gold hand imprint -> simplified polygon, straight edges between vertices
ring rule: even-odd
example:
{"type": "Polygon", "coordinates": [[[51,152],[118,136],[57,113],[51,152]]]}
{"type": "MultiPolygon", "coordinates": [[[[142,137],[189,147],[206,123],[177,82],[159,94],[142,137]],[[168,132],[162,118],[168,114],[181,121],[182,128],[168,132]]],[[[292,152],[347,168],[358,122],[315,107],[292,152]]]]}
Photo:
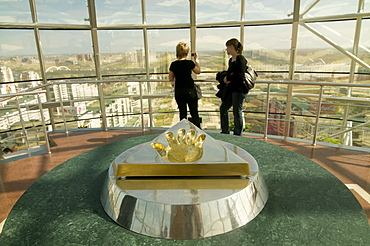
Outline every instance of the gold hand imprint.
{"type": "Polygon", "coordinates": [[[161,143],[151,143],[152,146],[162,158],[169,162],[180,163],[194,162],[198,160],[202,157],[203,151],[203,144],[206,137],[206,134],[200,134],[195,141],[196,131],[191,129],[186,133],[185,129],[178,129],[177,140],[175,138],[173,132],[166,132],[166,138],[168,143],[168,147],[164,147],[161,143]]]}

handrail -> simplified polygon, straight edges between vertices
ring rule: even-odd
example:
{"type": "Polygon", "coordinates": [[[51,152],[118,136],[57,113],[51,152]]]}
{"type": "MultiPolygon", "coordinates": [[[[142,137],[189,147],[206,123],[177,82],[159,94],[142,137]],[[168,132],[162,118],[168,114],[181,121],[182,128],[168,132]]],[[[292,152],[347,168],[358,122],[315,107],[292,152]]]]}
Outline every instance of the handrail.
{"type": "Polygon", "coordinates": [[[370,125],[370,121],[363,123],[355,127],[352,127],[347,129],[331,135],[328,137],[333,137],[339,135],[352,131],[355,129],[357,129],[365,126],[370,125]]]}
{"type": "MultiPolygon", "coordinates": [[[[344,96],[344,97],[329,95],[324,95],[323,87],[345,87],[370,89],[370,84],[337,83],[323,82],[301,81],[269,80],[258,80],[257,85],[266,85],[267,90],[262,91],[256,90],[251,91],[250,95],[261,95],[265,96],[265,113],[264,111],[265,126],[263,130],[264,138],[267,138],[268,128],[269,121],[274,120],[268,116],[271,115],[269,107],[271,96],[276,95],[284,95],[287,93],[281,92],[271,92],[271,85],[294,85],[298,86],[303,85],[313,86],[321,89],[317,94],[311,93],[293,93],[293,96],[301,96],[318,97],[318,104],[320,105],[324,99],[333,99],[342,101],[342,103],[351,103],[355,102],[363,104],[370,103],[370,98],[364,97],[352,97],[344,96]]],[[[5,98],[36,94],[45,93],[48,86],[57,86],[60,100],[59,102],[61,107],[64,107],[64,102],[100,100],[102,102],[107,99],[134,97],[142,103],[146,98],[171,96],[173,90],[163,93],[153,94],[149,93],[144,95],[143,90],[136,91],[139,94],[111,95],[104,95],[100,90],[99,95],[86,98],[75,98],[71,100],[62,100],[61,89],[60,85],[67,84],[93,84],[100,85],[106,83],[125,83],[130,82],[147,83],[170,82],[163,79],[110,79],[108,80],[84,80],[54,81],[35,87],[37,91],[31,91],[4,95],[0,95],[0,98],[5,98]]],[[[318,130],[320,115],[320,111],[321,107],[317,107],[315,115],[316,119],[313,125],[313,139],[312,144],[316,145],[317,134],[318,130]]],[[[355,127],[349,128],[334,134],[330,134],[329,137],[335,136],[357,129],[361,126],[356,126],[355,127]]],[[[196,79],[195,82],[204,83],[219,83],[215,80],[209,79],[196,79]]],[[[215,91],[209,90],[202,90],[207,99],[207,94],[212,97],[215,91]]],[[[161,113],[159,112],[145,112],[141,111],[139,114],[143,120],[144,115],[148,114],[161,113]]],[[[68,132],[65,115],[63,115],[64,130],[68,132]]],[[[100,118],[104,121],[102,117],[105,112],[101,112],[100,118]]],[[[45,105],[52,102],[45,102],[41,105],[45,105]]],[[[277,121],[285,122],[285,120],[280,119],[277,121]]],[[[142,129],[146,128],[145,127],[142,121],[142,129]]],[[[107,127],[104,128],[104,123],[102,129],[107,130],[107,127]]],[[[53,101],[54,103],[58,103],[58,101],[53,101]]],[[[362,124],[361,124],[362,127],[367,125],[362,124]]],[[[123,115],[130,115],[126,113],[123,115]]],[[[285,138],[290,136],[284,136],[285,138]]]]}
{"type": "Polygon", "coordinates": [[[7,99],[5,98],[12,99],[10,98],[15,98],[16,102],[16,109],[17,109],[21,125],[22,135],[23,136],[19,138],[24,138],[25,143],[28,156],[29,156],[30,158],[31,154],[28,136],[29,137],[33,135],[33,134],[29,135],[27,132],[24,120],[23,120],[21,104],[19,100],[20,97],[25,96],[32,95],[36,95],[37,103],[40,115],[40,120],[41,118],[43,132],[45,139],[45,145],[47,153],[51,153],[50,149],[50,145],[47,132],[45,119],[42,106],[40,95],[47,92],[46,90],[37,90],[35,91],[24,92],[16,93],[12,93],[4,95],[0,95],[0,98],[7,99]]]}
{"type": "Polygon", "coordinates": [[[0,95],[0,98],[6,98],[19,96],[32,95],[46,93],[46,90],[41,90],[37,91],[31,91],[27,92],[13,93],[2,95],[0,95]]]}
{"type": "MultiPolygon", "coordinates": [[[[301,81],[295,81],[275,80],[257,80],[256,83],[259,84],[280,84],[303,85],[313,85],[317,86],[346,87],[363,87],[370,88],[370,84],[346,83],[339,83],[323,82],[301,81]]],[[[160,79],[112,79],[108,80],[84,80],[62,81],[54,81],[50,83],[41,86],[55,85],[58,84],[67,84],[90,83],[101,83],[124,82],[169,82],[168,80],[160,79]]],[[[195,79],[194,82],[206,82],[213,83],[217,82],[216,80],[206,79],[195,79]]]]}

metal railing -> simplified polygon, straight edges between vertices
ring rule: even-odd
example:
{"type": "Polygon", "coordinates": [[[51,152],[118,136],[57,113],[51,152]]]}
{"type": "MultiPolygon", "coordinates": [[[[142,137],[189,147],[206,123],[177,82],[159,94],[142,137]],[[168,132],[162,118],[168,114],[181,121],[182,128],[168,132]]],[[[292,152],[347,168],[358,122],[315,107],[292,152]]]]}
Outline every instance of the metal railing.
{"type": "MultiPolygon", "coordinates": [[[[0,96],[0,100],[7,98],[16,98],[16,108],[19,113],[22,135],[27,136],[26,127],[22,118],[22,108],[38,108],[46,143],[47,152],[51,152],[47,134],[47,126],[52,131],[57,131],[57,124],[63,124],[63,131],[67,132],[72,129],[69,123],[84,120],[95,119],[101,122],[100,127],[92,128],[106,130],[113,128],[107,121],[112,118],[107,111],[106,100],[127,100],[135,110],[116,112],[113,117],[139,117],[142,122],[138,124],[143,129],[156,127],[155,120],[155,115],[166,114],[178,114],[174,103],[171,110],[164,111],[152,110],[155,106],[152,100],[159,100],[173,97],[172,89],[167,80],[142,79],[136,80],[115,80],[65,81],[53,82],[37,87],[35,91],[11,94],[0,96]],[[73,120],[67,119],[65,112],[66,107],[80,103],[89,103],[98,102],[99,113],[82,119],[81,115],[75,115],[73,120]],[[76,92],[72,85],[89,85],[97,89],[87,97],[74,95],[76,92]],[[133,86],[128,83],[136,83],[137,89],[130,92],[114,94],[108,90],[119,84],[123,88],[129,88],[133,86]],[[35,95],[37,102],[32,104],[22,103],[18,99],[27,95],[35,95]],[[41,102],[40,94],[48,94],[49,101],[41,102]],[[156,84],[162,84],[162,91],[156,89],[156,84]],[[49,109],[49,115],[44,115],[43,109],[49,109]],[[57,123],[56,118],[61,116],[62,120],[57,123]],[[55,114],[56,109],[63,113],[55,114]],[[138,102],[136,106],[132,106],[134,102],[138,102]],[[144,125],[144,117],[147,123],[144,125]]],[[[338,100],[335,105],[342,107],[344,111],[349,107],[361,107],[365,109],[370,103],[370,84],[327,83],[321,82],[285,81],[263,81],[257,81],[257,87],[250,91],[248,98],[257,98],[262,105],[263,112],[250,110],[245,110],[247,121],[251,114],[263,114],[263,117],[255,116],[256,119],[264,124],[263,132],[251,132],[247,134],[261,134],[265,138],[271,137],[290,138],[290,123],[297,121],[290,119],[294,115],[291,111],[295,96],[317,99],[310,104],[316,104],[315,110],[311,110],[309,115],[299,115],[303,117],[314,117],[314,122],[310,124],[313,130],[306,133],[312,136],[311,145],[317,145],[320,122],[324,118],[321,109],[325,100],[338,100]],[[361,88],[362,96],[353,97],[333,95],[323,90],[328,89],[333,90],[361,88]],[[268,131],[272,121],[282,122],[282,134],[278,136],[268,131]],[[277,112],[272,112],[272,106],[274,102],[283,102],[286,108],[277,112]],[[290,87],[300,87],[299,93],[288,89],[290,87]],[[273,91],[273,88],[284,87],[280,92],[273,91]],[[275,115],[279,115],[280,119],[276,119],[275,115]],[[279,99],[279,97],[286,97],[286,99],[279,99]]],[[[370,124],[365,118],[355,126],[349,127],[345,124],[348,120],[348,115],[343,114],[341,118],[334,118],[334,120],[342,122],[342,126],[326,124],[332,128],[339,128],[334,132],[329,133],[329,137],[333,137],[359,130],[369,135],[370,129],[366,127],[370,124]]],[[[204,100],[215,99],[217,81],[211,80],[196,80],[203,88],[204,100]]],[[[210,110],[200,110],[200,115],[215,114],[214,118],[218,117],[218,106],[216,102],[210,110]]],[[[306,139],[293,136],[293,140],[301,141],[306,139]]],[[[356,148],[368,152],[368,147],[356,148]]],[[[344,144],[336,143],[336,146],[345,146],[344,144]]],[[[127,127],[127,125],[118,125],[118,127],[127,127]]],[[[218,124],[213,129],[219,130],[218,124]]],[[[27,148],[29,143],[25,140],[27,148]]],[[[9,129],[1,132],[11,131],[9,129]]],[[[247,108],[249,103],[245,103],[247,108]]]]}
{"type": "MultiPolygon", "coordinates": [[[[35,91],[18,93],[13,93],[5,95],[0,95],[0,101],[7,100],[15,100],[16,104],[11,106],[3,107],[0,110],[4,110],[15,109],[17,112],[19,118],[19,122],[21,126],[21,135],[19,138],[18,136],[10,137],[10,140],[14,140],[15,141],[20,139],[24,143],[25,147],[22,154],[26,154],[28,157],[32,156],[32,149],[30,145],[30,137],[34,136],[38,137],[39,133],[32,133],[27,129],[31,128],[25,125],[25,121],[23,118],[23,114],[25,113],[24,106],[23,107],[19,100],[25,96],[35,96],[36,102],[33,106],[33,110],[38,111],[39,115],[39,120],[41,120],[41,124],[42,134],[44,135],[44,139],[45,144],[44,145],[47,153],[51,153],[50,149],[50,145],[48,137],[48,133],[46,125],[44,112],[42,104],[42,100],[40,96],[46,93],[46,90],[39,90],[35,91]]],[[[0,142],[8,141],[9,139],[0,139],[0,142]]],[[[1,157],[3,158],[3,153],[1,153],[1,157]]]]}

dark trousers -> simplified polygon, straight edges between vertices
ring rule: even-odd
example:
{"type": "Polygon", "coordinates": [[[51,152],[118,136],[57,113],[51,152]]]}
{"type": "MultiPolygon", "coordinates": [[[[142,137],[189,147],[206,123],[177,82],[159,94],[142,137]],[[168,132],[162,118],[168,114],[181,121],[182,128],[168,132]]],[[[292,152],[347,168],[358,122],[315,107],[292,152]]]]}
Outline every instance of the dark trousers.
{"type": "Polygon", "coordinates": [[[187,117],[187,105],[189,108],[190,114],[192,118],[192,123],[198,127],[199,129],[200,127],[200,120],[198,110],[198,100],[195,89],[191,88],[192,89],[176,89],[175,92],[175,98],[180,114],[180,120],[188,118],[187,117]]]}
{"type": "Polygon", "coordinates": [[[242,135],[243,123],[242,112],[243,104],[247,95],[247,93],[235,92],[233,92],[231,96],[231,100],[223,101],[220,107],[220,113],[221,129],[221,133],[225,133],[228,134],[230,133],[229,118],[228,111],[231,107],[232,106],[233,107],[234,123],[234,135],[242,135]]]}

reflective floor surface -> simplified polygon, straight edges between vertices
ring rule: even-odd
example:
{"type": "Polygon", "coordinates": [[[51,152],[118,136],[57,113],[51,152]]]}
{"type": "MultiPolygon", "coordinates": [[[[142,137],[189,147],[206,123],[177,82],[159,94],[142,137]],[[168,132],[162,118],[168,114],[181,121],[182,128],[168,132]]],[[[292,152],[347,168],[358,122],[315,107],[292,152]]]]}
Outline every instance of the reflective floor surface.
{"type": "MultiPolygon", "coordinates": [[[[3,223],[13,206],[22,194],[38,179],[44,174],[60,164],[80,154],[97,147],[116,141],[133,137],[164,132],[161,130],[148,130],[144,131],[136,129],[124,130],[94,131],[93,130],[75,131],[67,133],[56,133],[50,134],[51,146],[52,154],[45,154],[24,159],[0,165],[0,230],[3,223]]],[[[328,170],[349,187],[360,203],[365,211],[370,222],[370,153],[324,146],[313,146],[307,143],[296,142],[278,139],[268,139],[264,140],[262,137],[248,136],[243,136],[257,139],[281,146],[304,156],[319,164],[328,170]]]]}

